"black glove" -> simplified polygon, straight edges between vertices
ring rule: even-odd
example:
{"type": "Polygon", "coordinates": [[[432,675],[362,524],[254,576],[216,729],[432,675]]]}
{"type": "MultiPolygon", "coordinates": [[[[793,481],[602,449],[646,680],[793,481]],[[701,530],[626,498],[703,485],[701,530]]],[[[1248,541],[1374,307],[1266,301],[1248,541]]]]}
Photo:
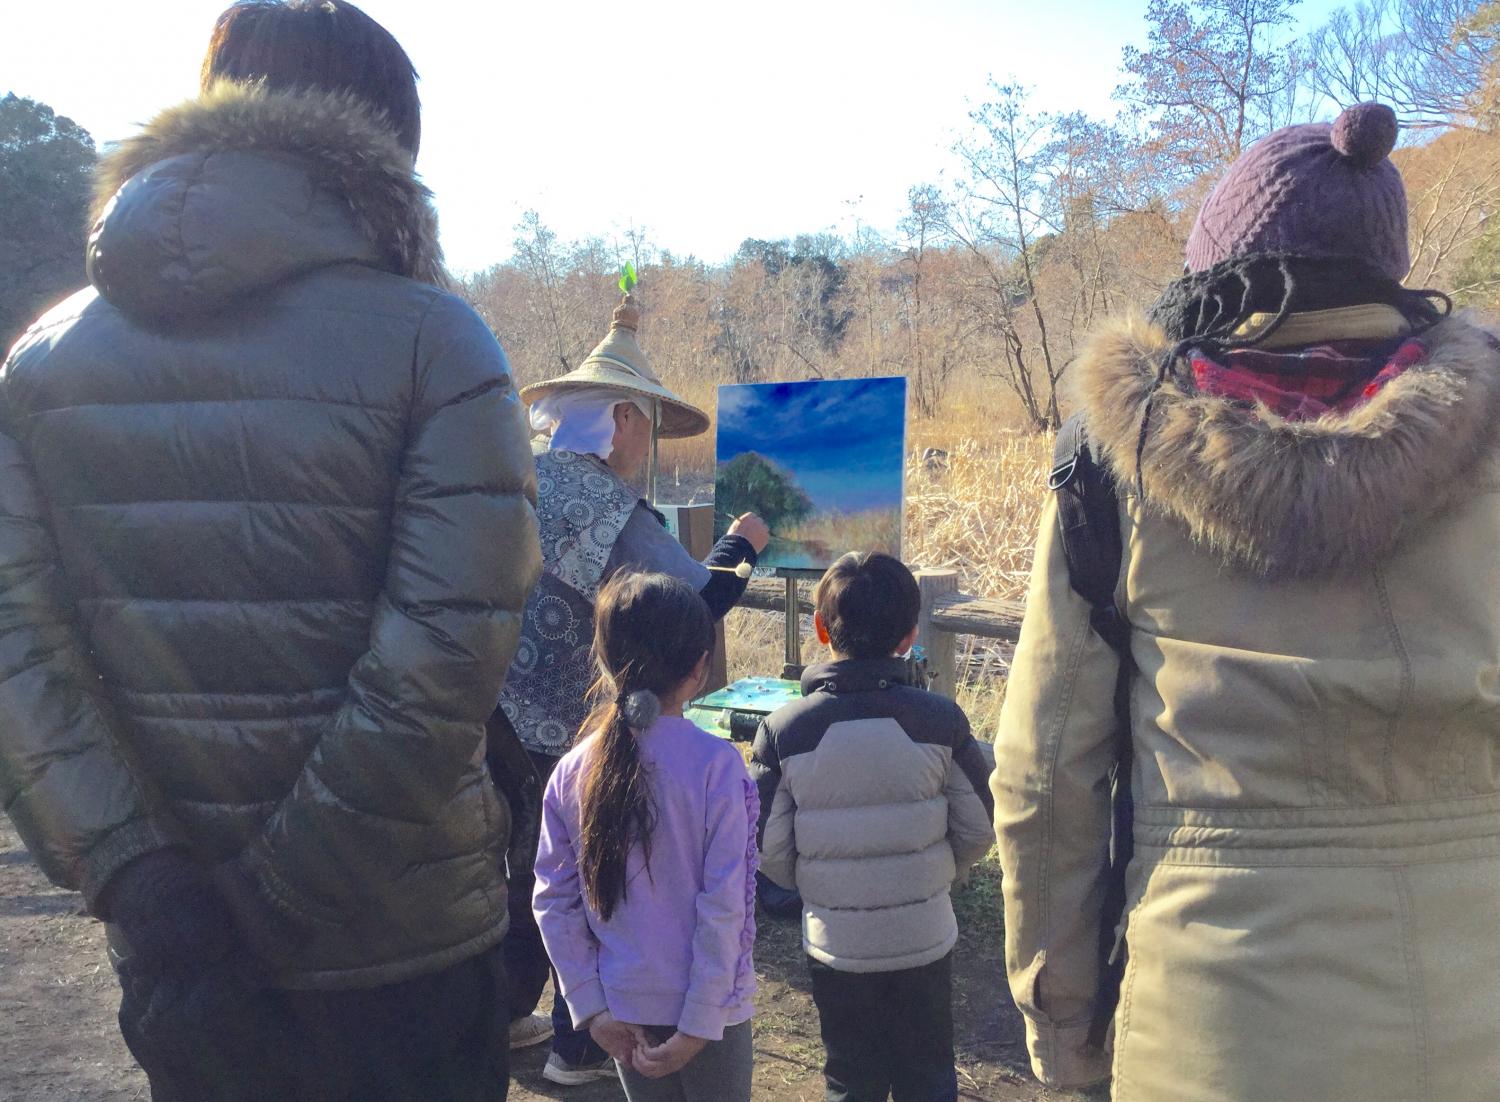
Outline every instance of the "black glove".
{"type": "Polygon", "coordinates": [[[102,893],[98,909],[102,917],[120,926],[130,953],[118,968],[123,993],[119,1019],[128,1044],[148,1073],[164,1082],[177,1081],[208,1054],[221,1052],[233,1039],[254,1035],[248,1024],[257,1011],[257,997],[247,954],[241,949],[229,908],[203,868],[178,849],[160,849],[135,860],[118,872],[102,893]]]}
{"type": "Polygon", "coordinates": [[[169,848],[153,851],[127,864],[109,881],[99,899],[99,916],[119,926],[129,947],[131,968],[139,974],[160,974],[168,971],[190,973],[225,959],[235,950],[236,940],[230,912],[204,870],[180,850],[169,848]]]}
{"type": "Polygon", "coordinates": [[[531,757],[502,709],[496,708],[487,722],[486,735],[486,757],[492,780],[509,813],[509,835],[505,869],[508,881],[529,880],[532,875],[540,833],[543,784],[531,757]]]}
{"type": "Polygon", "coordinates": [[[122,986],[127,997],[139,1000],[134,1016],[141,1034],[158,1046],[183,1044],[191,1051],[225,1031],[238,1035],[241,1031],[233,1027],[254,1006],[258,990],[242,958],[227,957],[190,972],[174,969],[152,976],[138,976],[125,964],[127,983],[122,976],[122,986]]]}

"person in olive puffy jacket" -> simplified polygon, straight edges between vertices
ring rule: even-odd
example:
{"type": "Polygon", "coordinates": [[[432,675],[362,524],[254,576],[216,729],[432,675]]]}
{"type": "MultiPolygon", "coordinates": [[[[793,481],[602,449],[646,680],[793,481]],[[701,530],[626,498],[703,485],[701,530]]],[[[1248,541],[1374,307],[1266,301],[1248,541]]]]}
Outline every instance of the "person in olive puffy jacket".
{"type": "Polygon", "coordinates": [[[516,646],[521,610],[540,569],[528,435],[503,353],[481,319],[445,286],[430,195],[413,172],[420,123],[414,69],[394,38],[348,3],[239,4],[220,17],[203,71],[203,96],[164,113],[104,158],[87,255],[91,285],[40,319],[10,352],[0,385],[0,800],[45,872],[107,922],[124,992],[120,1025],[157,1098],[491,1099],[505,1095],[505,983],[496,950],[507,921],[502,865],[509,819],[485,772],[485,724],[516,646]]]}

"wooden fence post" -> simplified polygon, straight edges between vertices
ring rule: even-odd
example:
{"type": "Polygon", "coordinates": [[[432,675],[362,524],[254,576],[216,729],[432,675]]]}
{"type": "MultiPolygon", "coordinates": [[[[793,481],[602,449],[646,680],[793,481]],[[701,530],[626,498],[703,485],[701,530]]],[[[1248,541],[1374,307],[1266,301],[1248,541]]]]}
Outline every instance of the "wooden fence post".
{"type": "MultiPolygon", "coordinates": [[[[701,561],[711,552],[714,544],[714,509],[712,504],[697,505],[657,506],[667,518],[669,528],[694,559],[701,561]]],[[[712,692],[727,685],[727,663],[724,626],[721,620],[715,627],[716,643],[704,692],[712,692]]]]}
{"type": "Polygon", "coordinates": [[[956,637],[950,632],[939,628],[932,622],[938,599],[958,594],[958,571],[951,569],[931,570],[918,570],[915,575],[918,583],[921,599],[917,643],[924,648],[932,680],[931,690],[952,699],[956,697],[957,683],[956,656],[956,637]]]}

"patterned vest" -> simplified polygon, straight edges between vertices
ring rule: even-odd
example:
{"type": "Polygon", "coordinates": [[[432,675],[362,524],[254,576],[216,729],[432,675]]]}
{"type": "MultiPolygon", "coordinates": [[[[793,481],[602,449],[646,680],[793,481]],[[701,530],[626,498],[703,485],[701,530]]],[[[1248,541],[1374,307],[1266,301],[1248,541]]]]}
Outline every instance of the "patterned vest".
{"type": "Polygon", "coordinates": [[[590,656],[595,624],[593,607],[612,548],[641,498],[597,457],[565,451],[546,451],[536,455],[538,515],[545,572],[525,606],[519,647],[499,703],[527,749],[559,757],[569,749],[589,710],[588,692],[596,676],[590,656]]]}

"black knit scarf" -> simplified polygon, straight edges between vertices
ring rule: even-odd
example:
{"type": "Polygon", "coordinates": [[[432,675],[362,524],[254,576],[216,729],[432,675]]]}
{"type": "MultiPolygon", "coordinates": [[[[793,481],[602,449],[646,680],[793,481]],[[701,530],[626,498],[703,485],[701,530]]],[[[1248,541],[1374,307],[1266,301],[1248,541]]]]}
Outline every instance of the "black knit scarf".
{"type": "Polygon", "coordinates": [[[1233,350],[1259,344],[1277,330],[1292,313],[1368,304],[1386,304],[1402,312],[1416,334],[1430,328],[1452,312],[1451,299],[1436,290],[1411,290],[1363,260],[1352,258],[1312,258],[1283,254],[1249,254],[1188,274],[1166,288],[1147,314],[1162,329],[1173,344],[1161,358],[1143,409],[1136,456],[1137,493],[1144,500],[1143,458],[1157,391],[1168,378],[1174,378],[1188,350],[1198,349],[1216,359],[1233,350]],[[1270,323],[1248,336],[1236,336],[1236,331],[1255,314],[1272,314],[1270,323]]]}

